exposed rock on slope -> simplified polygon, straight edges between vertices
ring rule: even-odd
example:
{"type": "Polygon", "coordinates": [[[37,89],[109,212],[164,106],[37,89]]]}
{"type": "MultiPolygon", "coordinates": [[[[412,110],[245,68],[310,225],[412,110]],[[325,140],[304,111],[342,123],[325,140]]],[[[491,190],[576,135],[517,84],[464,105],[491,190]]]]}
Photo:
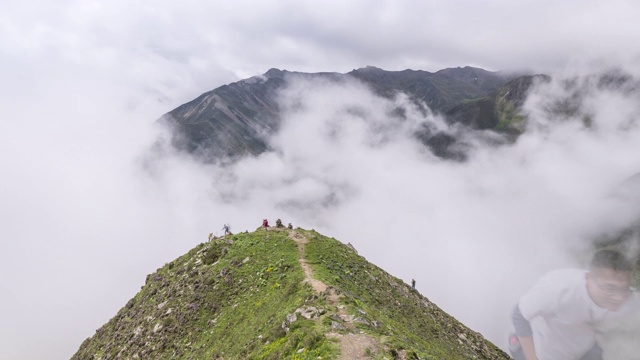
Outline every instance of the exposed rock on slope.
{"type": "Polygon", "coordinates": [[[252,233],[238,234],[202,244],[148,276],[145,286],[106,324],[82,344],[72,359],[269,359],[356,359],[371,358],[384,359],[508,359],[507,355],[477,333],[467,328],[401,281],[368,262],[345,245],[312,231],[275,229],[261,230],[252,233]]]}

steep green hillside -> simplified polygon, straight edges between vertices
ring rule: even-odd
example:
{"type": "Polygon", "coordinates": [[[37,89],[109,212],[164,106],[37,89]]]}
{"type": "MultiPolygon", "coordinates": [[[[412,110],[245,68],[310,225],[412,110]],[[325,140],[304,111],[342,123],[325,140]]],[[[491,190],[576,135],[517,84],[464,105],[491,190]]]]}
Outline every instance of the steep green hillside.
{"type": "Polygon", "coordinates": [[[392,354],[406,349],[409,358],[424,359],[491,359],[508,358],[504,353],[477,333],[467,328],[408,285],[367,261],[353,250],[334,239],[330,239],[312,231],[303,231],[309,240],[306,249],[306,257],[312,266],[317,278],[337,288],[344,295],[340,302],[346,305],[350,313],[358,318],[356,327],[382,340],[392,354]]]}
{"type": "Polygon", "coordinates": [[[141,291],[89,339],[85,340],[72,359],[352,359],[364,358],[383,359],[508,359],[506,355],[478,334],[468,329],[402,282],[369,263],[348,247],[313,231],[270,228],[234,235],[204,243],[149,275],[141,291]]]}

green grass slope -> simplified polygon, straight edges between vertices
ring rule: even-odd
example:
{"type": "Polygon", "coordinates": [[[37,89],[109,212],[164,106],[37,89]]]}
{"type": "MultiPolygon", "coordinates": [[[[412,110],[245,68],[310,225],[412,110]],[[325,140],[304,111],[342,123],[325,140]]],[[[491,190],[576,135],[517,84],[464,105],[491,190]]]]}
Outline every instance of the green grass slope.
{"type": "Polygon", "coordinates": [[[312,231],[272,229],[229,236],[202,244],[148,276],[144,287],[112,319],[82,344],[71,360],[142,359],[346,359],[359,352],[358,358],[395,359],[508,359],[506,355],[478,334],[468,329],[402,282],[369,263],[345,245],[312,231]],[[352,350],[344,347],[347,337],[353,346],[352,350]],[[318,285],[328,290],[319,292],[318,285]]]}
{"type": "Polygon", "coordinates": [[[344,295],[343,302],[348,305],[349,312],[359,317],[358,328],[382,340],[390,355],[397,354],[404,349],[409,358],[417,359],[507,359],[507,355],[479,334],[471,330],[443,311],[408,285],[367,261],[349,248],[336,240],[325,237],[313,231],[305,232],[310,242],[306,246],[306,256],[319,279],[333,285],[344,295]]]}

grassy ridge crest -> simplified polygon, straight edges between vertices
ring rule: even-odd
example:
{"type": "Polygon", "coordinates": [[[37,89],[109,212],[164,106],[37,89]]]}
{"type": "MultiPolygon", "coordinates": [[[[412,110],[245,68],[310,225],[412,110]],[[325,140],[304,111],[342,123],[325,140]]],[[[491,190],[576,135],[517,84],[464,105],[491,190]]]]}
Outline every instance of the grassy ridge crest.
{"type": "Polygon", "coordinates": [[[117,314],[82,344],[71,360],[148,359],[338,359],[351,357],[356,353],[374,359],[508,359],[506,355],[479,335],[465,327],[405,284],[364,259],[344,244],[310,230],[260,229],[254,232],[238,234],[200,244],[186,254],[165,265],[147,277],[145,285],[117,314]],[[348,339],[351,348],[344,347],[348,339]]]}

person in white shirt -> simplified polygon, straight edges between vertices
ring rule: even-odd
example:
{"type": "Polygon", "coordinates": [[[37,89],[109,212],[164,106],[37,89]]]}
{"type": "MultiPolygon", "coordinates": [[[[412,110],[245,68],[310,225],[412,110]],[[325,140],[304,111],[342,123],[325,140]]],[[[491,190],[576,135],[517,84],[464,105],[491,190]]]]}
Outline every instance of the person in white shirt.
{"type": "Polygon", "coordinates": [[[612,250],[599,250],[593,255],[589,270],[569,269],[555,270],[545,275],[521,297],[513,312],[512,319],[516,334],[509,339],[512,356],[517,360],[601,360],[603,352],[595,336],[601,331],[612,328],[634,308],[638,306],[638,297],[633,295],[632,282],[632,263],[620,253],[612,250]]]}

